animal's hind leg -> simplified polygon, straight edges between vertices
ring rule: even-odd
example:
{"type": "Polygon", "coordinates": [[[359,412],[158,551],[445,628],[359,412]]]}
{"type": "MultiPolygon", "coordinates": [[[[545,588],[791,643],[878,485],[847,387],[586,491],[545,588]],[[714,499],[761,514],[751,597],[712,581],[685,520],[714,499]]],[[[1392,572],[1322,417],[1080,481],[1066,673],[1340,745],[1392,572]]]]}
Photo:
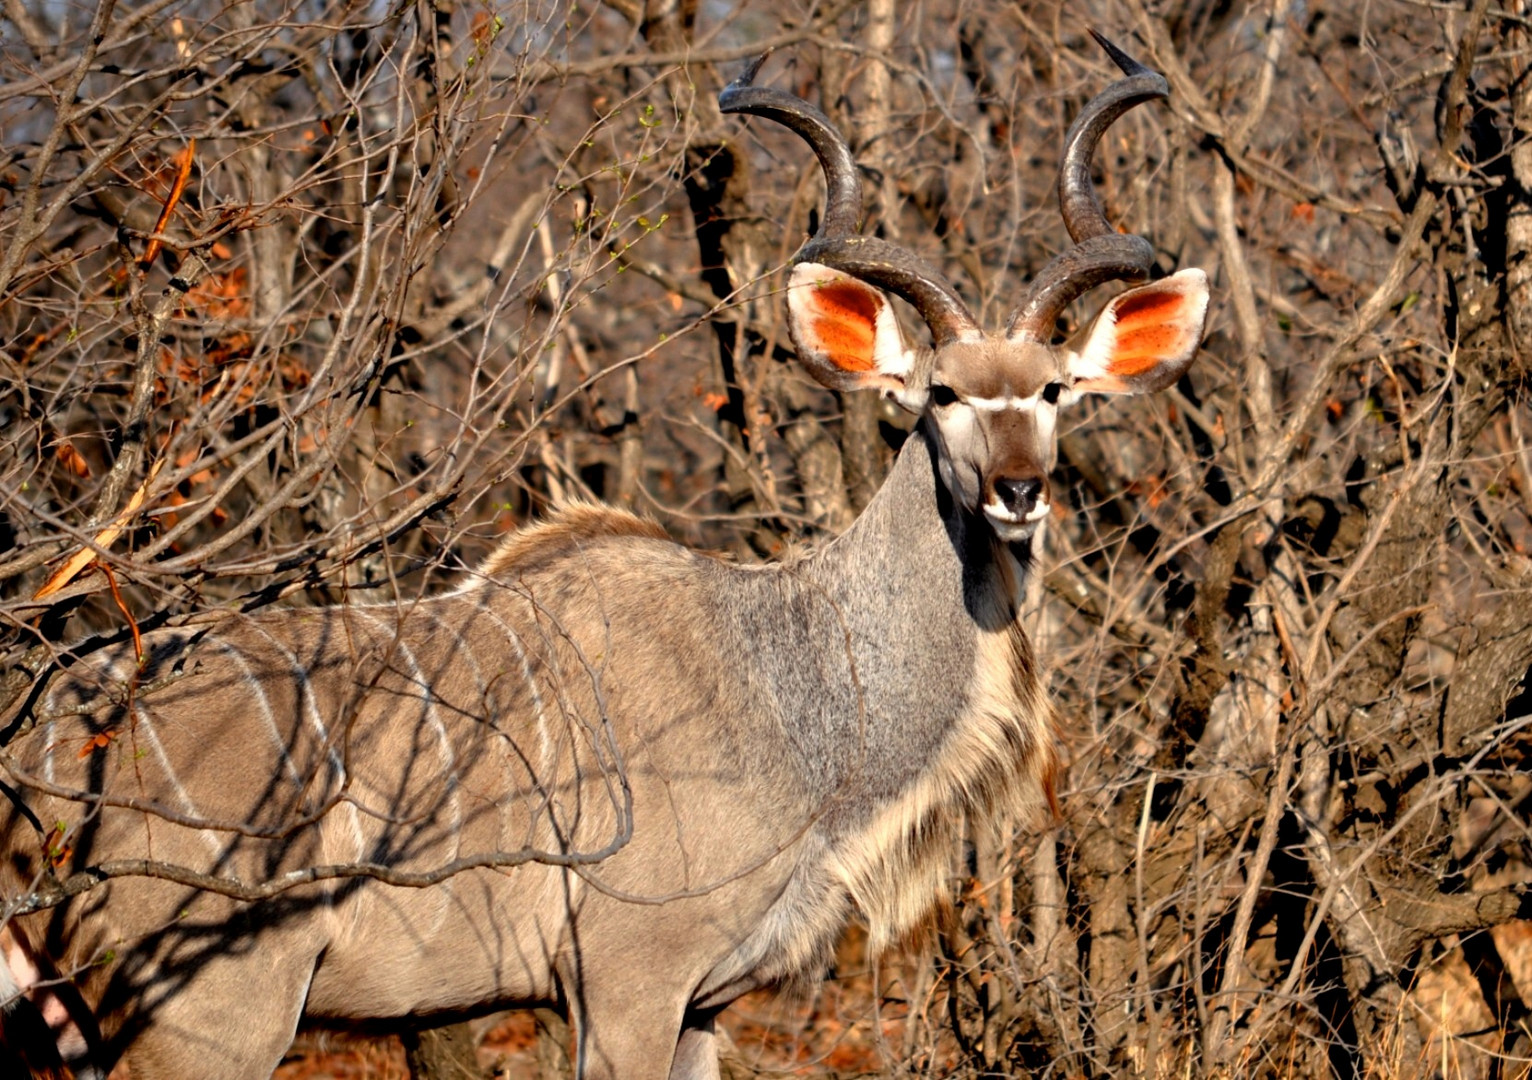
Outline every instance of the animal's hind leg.
{"type": "Polygon", "coordinates": [[[315,957],[286,955],[280,942],[267,942],[263,936],[254,948],[232,955],[203,958],[193,976],[178,981],[173,974],[146,988],[141,1031],[132,1034],[127,1056],[133,1080],[268,1080],[291,1045],[300,1020],[315,966],[315,957]]]}

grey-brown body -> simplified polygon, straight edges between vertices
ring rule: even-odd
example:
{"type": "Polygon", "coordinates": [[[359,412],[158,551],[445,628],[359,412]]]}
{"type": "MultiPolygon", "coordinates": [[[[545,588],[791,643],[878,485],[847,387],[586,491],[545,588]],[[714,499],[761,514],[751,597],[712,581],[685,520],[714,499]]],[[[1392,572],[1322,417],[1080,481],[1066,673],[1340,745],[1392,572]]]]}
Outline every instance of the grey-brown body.
{"type": "MultiPolygon", "coordinates": [[[[306,867],[369,864],[384,874],[427,874],[466,859],[497,861],[413,889],[369,877],[311,883],[251,906],[161,880],[125,877],[16,925],[30,955],[47,957],[79,987],[74,1013],[101,1068],[126,1049],[137,1080],[189,1076],[252,1080],[269,1075],[299,1024],[424,1020],[511,1005],[563,1002],[576,1024],[581,1077],[716,1077],[713,1014],[753,987],[818,977],[844,924],[862,917],[876,951],[917,926],[938,902],[963,821],[1047,793],[1055,765],[1053,723],[1017,613],[1037,531],[1050,514],[1057,411],[1086,393],[1148,393],[1172,384],[1194,360],[1209,304],[1206,275],[1190,268],[1119,294],[1074,343],[1051,344],[1054,318],[1088,287],[1151,276],[1153,248],[1110,227],[1088,185],[1091,148],[1117,115],[1167,93],[1165,81],[1102,40],[1126,76],[1088,104],[1065,138],[1060,199],[1075,246],[1045,265],[1000,335],[984,331],[948,281],[912,253],[855,231],[862,193],[848,146],[820,111],[786,92],[751,85],[756,66],[719,96],[721,109],[783,122],[814,147],[829,189],[821,233],[802,250],[788,289],[789,329],[805,369],[832,389],[877,389],[921,417],[882,488],[844,537],[773,566],[746,569],[672,544],[653,526],[617,511],[579,505],[516,535],[456,592],[413,602],[233,616],[150,638],[143,671],[125,649],[89,657],[50,688],[8,765],[45,825],[35,832],[13,812],[0,865],[5,896],[36,888],[47,870],[152,859],[247,884],[279,880],[306,867]],[[883,287],[913,303],[932,332],[933,349],[908,347],[883,287]]],[[[0,1007],[15,983],[0,964],[0,1007]]]]}
{"type": "MultiPolygon", "coordinates": [[[[1015,615],[1026,545],[1011,548],[949,502],[944,515],[928,444],[917,435],[853,530],[817,552],[774,567],[744,568],[669,543],[655,527],[616,511],[580,506],[511,538],[478,575],[447,595],[394,605],[272,611],[146,637],[147,665],[134,681],[127,651],[96,655],[48,692],[37,728],[11,749],[26,773],[55,787],[153,801],[176,814],[278,832],[333,803],[314,822],[272,839],[172,824],[140,809],[31,797],[40,821],[69,823],[59,872],[109,859],[158,859],[254,884],[305,866],[365,861],[418,872],[494,851],[613,855],[588,865],[471,869],[423,889],[353,879],[301,887],[275,900],[245,906],[158,880],[118,879],[60,911],[18,920],[27,943],[74,977],[112,1052],[128,1046],[135,1078],[269,1075],[300,1024],[417,1019],[564,1000],[575,1017],[586,1075],[666,1076],[681,1030],[678,1075],[717,1069],[708,1034],[712,1013],[748,988],[818,975],[842,926],[860,910],[879,945],[912,928],[937,900],[962,814],[1036,789],[1054,763],[1049,719],[1015,615]],[[70,707],[124,697],[135,680],[134,703],[85,714],[70,707]],[[110,744],[80,753],[103,731],[110,744]]],[[[35,832],[12,814],[5,892],[29,889],[45,861],[35,832]]]]}

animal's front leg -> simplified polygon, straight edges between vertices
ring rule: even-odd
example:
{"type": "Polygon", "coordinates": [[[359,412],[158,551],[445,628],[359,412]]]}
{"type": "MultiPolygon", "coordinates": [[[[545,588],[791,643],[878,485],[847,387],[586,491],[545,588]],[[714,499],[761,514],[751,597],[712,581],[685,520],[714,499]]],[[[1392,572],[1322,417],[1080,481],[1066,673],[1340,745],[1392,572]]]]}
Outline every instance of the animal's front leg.
{"type": "MultiPolygon", "coordinates": [[[[671,1066],[687,1043],[683,1032],[686,994],[661,986],[635,985],[634,969],[611,972],[608,978],[586,969],[576,992],[568,993],[570,1018],[575,1028],[577,1057],[576,1074],[578,1080],[664,1080],[675,1075],[671,1066]]],[[[679,1075],[717,1076],[716,1064],[713,1073],[683,1073],[679,1075]]]]}
{"type": "Polygon", "coordinates": [[[720,1080],[719,1047],[715,1032],[715,1013],[710,1013],[701,1018],[694,1014],[688,1015],[678,1041],[668,1080],[720,1080]]]}

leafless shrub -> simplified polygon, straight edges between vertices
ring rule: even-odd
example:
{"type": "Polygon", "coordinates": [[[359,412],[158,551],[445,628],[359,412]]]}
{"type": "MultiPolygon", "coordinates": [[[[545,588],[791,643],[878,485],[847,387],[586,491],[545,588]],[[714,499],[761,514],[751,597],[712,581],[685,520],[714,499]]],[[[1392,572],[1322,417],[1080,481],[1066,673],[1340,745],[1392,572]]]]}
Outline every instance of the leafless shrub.
{"type": "MultiPolygon", "coordinates": [[[[1063,240],[1050,189],[1063,128],[1108,71],[1084,34],[1090,22],[1128,41],[1172,82],[1171,106],[1124,120],[1097,159],[1109,217],[1155,242],[1161,270],[1202,265],[1214,278],[1217,310],[1204,354],[1170,400],[1088,405],[1061,443],[1068,510],[1052,523],[1034,619],[1072,762],[1059,814],[954,851],[953,912],[925,948],[885,963],[841,1024],[890,1071],[941,1075],[1525,1075],[1528,1057],[1526,907],[1532,644],[1532,426],[1526,357],[1532,342],[1532,113],[1526,4],[1093,3],[1029,10],[994,3],[830,6],[481,4],[99,4],[94,10],[12,0],[0,43],[0,626],[13,733],[35,678],[86,650],[214,608],[429,593],[549,499],[588,495],[640,509],[681,539],[755,558],[843,529],[875,489],[908,422],[878,402],[834,398],[786,365],[780,275],[819,209],[818,170],[789,135],[718,115],[715,91],[765,45],[784,50],[766,76],[822,103],[852,139],[869,182],[871,227],[920,250],[958,281],[975,310],[998,313],[1063,240]]],[[[739,1038],[739,1070],[784,1062],[777,1040],[739,1038]]]]}

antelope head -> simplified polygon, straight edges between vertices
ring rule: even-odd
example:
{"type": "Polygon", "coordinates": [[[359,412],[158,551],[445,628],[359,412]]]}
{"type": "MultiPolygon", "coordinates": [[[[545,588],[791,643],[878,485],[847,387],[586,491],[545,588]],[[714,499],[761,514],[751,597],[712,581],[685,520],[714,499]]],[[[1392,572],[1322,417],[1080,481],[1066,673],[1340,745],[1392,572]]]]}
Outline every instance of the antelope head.
{"type": "Polygon", "coordinates": [[[764,56],[719,95],[721,111],[756,114],[780,122],[808,141],[826,172],[827,200],[820,228],[797,257],[789,287],[789,328],[801,362],[820,383],[837,390],[876,389],[921,417],[936,443],[939,475],[953,499],[975,517],[982,515],[1001,541],[1028,540],[1051,509],[1049,474],[1056,461],[1056,411],[1088,393],[1144,393],[1167,387],[1191,364],[1201,339],[1208,303],[1206,275],[1192,268],[1121,293],[1079,334],[1063,345],[1051,345],[1056,319],[1071,302],[1093,287],[1111,281],[1141,281],[1149,277],[1154,251],[1144,238],[1118,233],[1108,222],[1090,181],[1091,158],[1099,138],[1117,118],[1141,102],[1169,96],[1166,80],[1091,31],[1125,75],[1087,104],[1066,135],[1058,185],[1062,216],[1074,245],[1053,258],[1026,289],[1001,333],[986,332],[945,277],[917,254],[878,238],[859,235],[862,204],[860,180],[847,143],[822,112],[793,94],[751,85],[764,56]],[[912,347],[904,341],[884,289],[909,301],[930,328],[932,347],[912,347]]]}

